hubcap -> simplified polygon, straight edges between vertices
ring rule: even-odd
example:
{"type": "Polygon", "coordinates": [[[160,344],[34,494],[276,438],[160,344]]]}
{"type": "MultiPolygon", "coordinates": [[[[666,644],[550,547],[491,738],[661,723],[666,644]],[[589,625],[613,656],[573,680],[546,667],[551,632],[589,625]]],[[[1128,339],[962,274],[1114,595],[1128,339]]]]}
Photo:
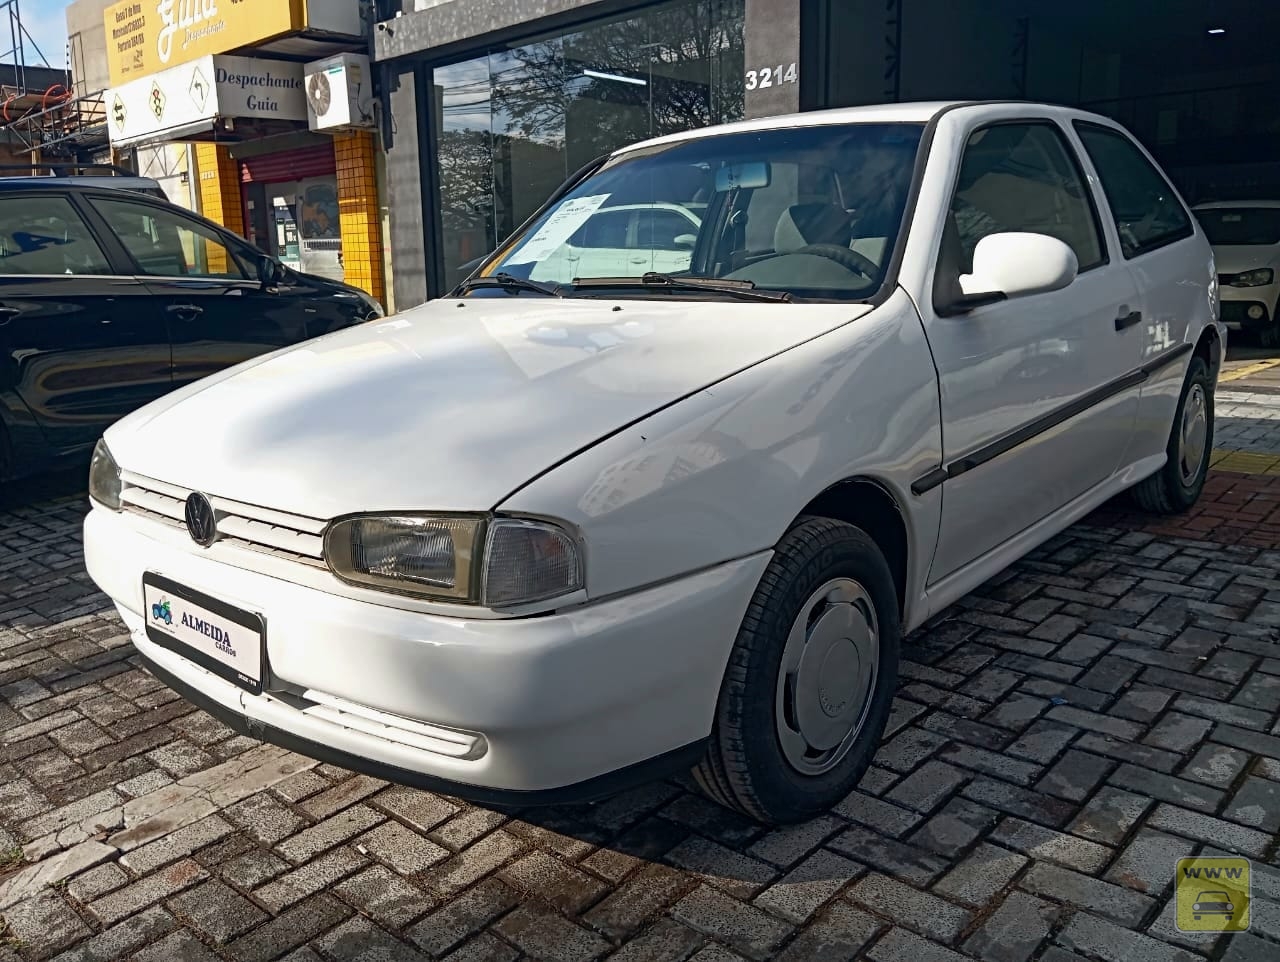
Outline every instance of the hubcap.
{"type": "Polygon", "coordinates": [[[801,774],[818,775],[830,770],[849,752],[865,722],[878,672],[879,650],[878,624],[873,604],[865,589],[853,579],[839,578],[825,583],[803,604],[785,643],[777,685],[775,714],[778,739],[788,763],[801,774]]]}
{"type": "Polygon", "coordinates": [[[1208,430],[1208,408],[1206,395],[1202,385],[1197,383],[1192,385],[1184,407],[1180,434],[1179,461],[1181,479],[1184,485],[1192,485],[1198,476],[1206,454],[1208,430]]]}

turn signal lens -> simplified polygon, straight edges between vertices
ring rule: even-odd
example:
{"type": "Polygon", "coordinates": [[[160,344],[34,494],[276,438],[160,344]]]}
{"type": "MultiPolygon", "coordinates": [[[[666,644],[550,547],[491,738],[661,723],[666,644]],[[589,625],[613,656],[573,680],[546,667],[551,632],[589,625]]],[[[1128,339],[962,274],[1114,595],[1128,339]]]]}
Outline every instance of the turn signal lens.
{"type": "Polygon", "coordinates": [[[325,559],[332,571],[343,580],[394,591],[461,601],[474,601],[474,560],[482,526],[482,520],[462,518],[430,518],[406,516],[355,518],[334,523],[325,536],[325,559]]]}
{"type": "Polygon", "coordinates": [[[95,447],[90,465],[88,486],[89,494],[92,499],[110,510],[117,511],[121,510],[121,497],[122,485],[120,471],[104,441],[100,438],[95,447]]]}
{"type": "Polygon", "coordinates": [[[490,526],[487,541],[483,599],[487,606],[502,606],[543,600],[579,589],[583,584],[580,560],[576,544],[565,531],[549,523],[512,519],[496,519],[490,526]]]}

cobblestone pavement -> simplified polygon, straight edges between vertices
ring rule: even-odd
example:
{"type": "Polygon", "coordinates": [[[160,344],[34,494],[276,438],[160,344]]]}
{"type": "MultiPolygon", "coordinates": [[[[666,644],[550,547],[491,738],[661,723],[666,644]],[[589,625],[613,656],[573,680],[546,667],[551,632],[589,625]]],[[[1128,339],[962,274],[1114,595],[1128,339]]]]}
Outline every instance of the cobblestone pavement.
{"type": "MultiPolygon", "coordinates": [[[[455,960],[788,960],[1124,962],[1275,962],[1280,943],[1280,476],[1216,471],[1197,510],[1170,522],[1112,504],[1018,563],[910,638],[886,743],[860,789],[821,819],[772,832],[709,804],[679,781],[651,784],[595,806],[501,814],[359,776],[237,736],[136,668],[125,632],[83,571],[78,546],[83,494],[0,508],[0,915],[0,958],[79,960],[455,960]],[[1182,935],[1172,921],[1174,859],[1219,850],[1253,859],[1252,931],[1220,937],[1182,935]]],[[[1223,390],[1219,441],[1244,446],[1269,437],[1249,453],[1280,456],[1274,402],[1223,390]]]]}

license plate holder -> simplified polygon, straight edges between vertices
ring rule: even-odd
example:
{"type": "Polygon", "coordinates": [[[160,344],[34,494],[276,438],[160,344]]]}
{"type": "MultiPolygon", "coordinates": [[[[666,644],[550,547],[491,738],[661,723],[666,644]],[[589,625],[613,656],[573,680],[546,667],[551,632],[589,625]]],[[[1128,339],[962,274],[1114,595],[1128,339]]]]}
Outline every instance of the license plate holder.
{"type": "Polygon", "coordinates": [[[264,616],[234,606],[153,572],[145,572],[142,579],[145,623],[148,640],[177,654],[253,694],[261,694],[266,664],[266,626],[264,616]]]}

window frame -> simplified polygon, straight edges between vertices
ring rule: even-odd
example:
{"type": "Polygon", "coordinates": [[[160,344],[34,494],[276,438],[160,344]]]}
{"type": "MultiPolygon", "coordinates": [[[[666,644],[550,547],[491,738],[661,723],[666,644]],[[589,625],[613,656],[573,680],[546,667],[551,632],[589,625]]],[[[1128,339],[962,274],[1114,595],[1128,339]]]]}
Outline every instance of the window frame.
{"type": "Polygon", "coordinates": [[[97,248],[106,270],[102,272],[70,274],[63,273],[15,274],[0,272],[0,278],[71,278],[120,277],[118,252],[115,248],[115,237],[104,238],[91,217],[81,207],[73,193],[60,191],[45,190],[31,191],[22,190],[0,192],[0,203],[8,199],[29,199],[60,200],[68,206],[75,217],[86,231],[88,238],[97,248]]]}
{"type": "Polygon", "coordinates": [[[1127,262],[1194,236],[1199,228],[1194,216],[1160,167],[1137,140],[1129,133],[1121,128],[1094,121],[1077,118],[1072,120],[1072,126],[1093,169],[1096,173],[1100,189],[1107,204],[1109,214],[1116,231],[1120,256],[1127,262]],[[1085,131],[1097,131],[1104,135],[1113,137],[1129,145],[1165,188],[1185,218],[1186,226],[1182,231],[1169,234],[1155,241],[1142,244],[1131,253],[1126,251],[1123,236],[1120,231],[1120,219],[1116,213],[1108,191],[1107,180],[1091,151],[1085,138],[1085,131]]]}
{"type": "Polygon", "coordinates": [[[119,196],[115,193],[95,193],[84,197],[88,207],[107,225],[114,240],[127,259],[135,275],[144,278],[199,282],[247,283],[255,281],[255,275],[250,269],[254,264],[246,256],[246,249],[250,249],[248,242],[229,233],[219,226],[175,205],[152,202],[146,198],[130,196],[119,196]],[[195,226],[188,228],[198,235],[203,231],[224,247],[243,275],[239,277],[210,274],[160,274],[146,271],[125,242],[114,229],[110,215],[99,207],[100,203],[131,205],[171,216],[180,223],[185,222],[195,226]]]}
{"type": "MultiPolygon", "coordinates": [[[[1059,120],[1043,115],[1013,118],[1001,118],[979,123],[965,133],[943,210],[944,217],[951,216],[963,167],[964,157],[972,137],[981,131],[1001,126],[1048,127],[1060,141],[1072,170],[1076,176],[1093,223],[1100,255],[1095,263],[1077,268],[1077,278],[1112,264],[1111,250],[1103,218],[1086,170],[1067,130],[1059,120]]],[[[940,237],[934,263],[935,287],[943,265],[943,250],[940,237]]]]}

